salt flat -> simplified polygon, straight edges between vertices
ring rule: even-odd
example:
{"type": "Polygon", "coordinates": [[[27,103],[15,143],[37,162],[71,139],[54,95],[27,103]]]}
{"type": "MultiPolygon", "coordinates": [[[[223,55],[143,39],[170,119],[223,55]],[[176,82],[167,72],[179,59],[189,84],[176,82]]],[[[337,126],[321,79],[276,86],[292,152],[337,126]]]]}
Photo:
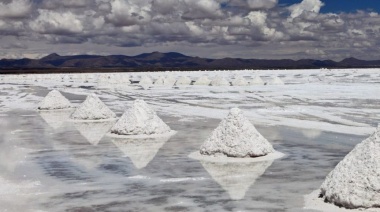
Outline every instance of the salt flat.
{"type": "MultiPolygon", "coordinates": [[[[47,211],[53,207],[59,210],[75,211],[80,209],[105,210],[122,210],[129,209],[141,211],[165,210],[170,211],[197,211],[207,209],[211,211],[267,211],[271,210],[304,211],[303,196],[319,188],[325,177],[344,156],[358,143],[372,133],[380,121],[380,71],[376,69],[332,70],[212,71],[188,72],[128,73],[132,85],[98,86],[96,73],[85,77],[74,74],[58,81],[57,77],[35,80],[30,76],[9,77],[0,81],[0,153],[0,184],[4,185],[0,192],[0,205],[7,209],[16,211],[21,208],[31,211],[47,211]],[[77,107],[90,94],[95,92],[105,104],[119,116],[137,99],[145,100],[169,126],[178,133],[160,144],[147,146],[152,151],[144,151],[141,157],[135,154],[130,159],[124,146],[136,149],[142,148],[133,142],[123,145],[99,134],[101,125],[93,128],[97,132],[89,141],[74,123],[62,121],[62,115],[40,114],[34,109],[51,89],[57,89],[77,107]],[[188,154],[197,150],[232,107],[239,107],[263,136],[269,140],[275,149],[287,155],[271,163],[255,166],[259,174],[243,188],[233,180],[226,179],[224,171],[233,170],[244,182],[250,180],[243,165],[240,175],[237,167],[232,167],[228,164],[203,164],[199,161],[188,158],[188,154]],[[267,83],[275,77],[281,78],[286,85],[219,86],[201,86],[193,85],[173,86],[137,85],[142,76],[149,76],[154,81],[161,76],[170,76],[177,78],[185,76],[194,81],[205,74],[211,80],[218,76],[232,81],[235,76],[241,76],[249,80],[258,75],[267,83]],[[143,156],[148,152],[155,156],[143,156]],[[238,194],[238,198],[230,198],[234,194],[238,194]],[[144,164],[143,168],[134,165],[144,164]]],[[[91,135],[91,126],[86,128],[86,135],[91,135]]]]}

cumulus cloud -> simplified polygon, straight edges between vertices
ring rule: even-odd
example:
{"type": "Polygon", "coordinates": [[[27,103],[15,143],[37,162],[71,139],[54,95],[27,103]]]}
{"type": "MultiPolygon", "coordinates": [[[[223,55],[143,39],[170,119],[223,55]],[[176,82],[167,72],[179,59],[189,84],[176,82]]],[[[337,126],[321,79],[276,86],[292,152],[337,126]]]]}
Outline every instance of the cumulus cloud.
{"type": "Polygon", "coordinates": [[[248,0],[248,4],[249,8],[254,9],[269,9],[273,8],[277,5],[278,1],[279,0],[248,0]]]}
{"type": "Polygon", "coordinates": [[[0,2],[0,17],[7,18],[11,18],[11,19],[15,18],[16,19],[21,18],[25,18],[29,16],[31,12],[32,8],[32,3],[29,1],[31,0],[14,0],[8,3],[0,2]]]}
{"type": "Polygon", "coordinates": [[[301,15],[305,12],[319,13],[320,10],[323,5],[324,7],[324,3],[320,0],[303,0],[301,3],[290,6],[289,9],[291,12],[290,18],[295,18],[301,15]]]}
{"type": "Polygon", "coordinates": [[[114,25],[119,27],[135,25],[149,22],[151,19],[151,5],[149,4],[144,4],[144,1],[140,1],[139,3],[132,1],[117,0],[113,0],[111,3],[111,13],[106,16],[106,20],[114,25]]]}

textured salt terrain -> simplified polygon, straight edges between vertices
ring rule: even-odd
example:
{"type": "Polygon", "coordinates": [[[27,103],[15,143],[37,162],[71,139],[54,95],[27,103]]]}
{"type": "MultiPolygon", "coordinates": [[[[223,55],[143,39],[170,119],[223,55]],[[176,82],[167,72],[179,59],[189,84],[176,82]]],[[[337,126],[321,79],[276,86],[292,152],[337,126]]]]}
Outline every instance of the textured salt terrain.
{"type": "Polygon", "coordinates": [[[154,86],[146,90],[137,85],[142,74],[128,74],[132,82],[129,89],[97,89],[97,75],[89,76],[86,83],[69,75],[61,82],[42,78],[37,82],[28,80],[10,79],[5,83],[0,83],[0,196],[0,204],[3,210],[14,211],[49,211],[53,208],[57,211],[123,211],[128,210],[139,211],[304,211],[304,196],[318,189],[326,177],[354,146],[370,135],[380,121],[380,82],[378,70],[341,70],[326,73],[319,70],[274,71],[192,72],[148,73],[152,79],[171,74],[177,79],[184,74],[194,80],[206,74],[211,80],[218,76],[230,79],[237,75],[249,80],[259,75],[265,83],[278,76],[287,84],[272,86],[188,86],[182,89],[175,89],[169,86],[154,86]],[[88,136],[103,127],[95,128],[88,127],[78,128],[73,122],[55,123],[54,119],[61,115],[54,115],[47,118],[35,111],[36,106],[52,88],[59,90],[77,108],[89,94],[96,93],[109,108],[119,116],[137,99],[144,99],[170,127],[178,133],[165,142],[158,141],[151,146],[137,141],[112,142],[114,138],[103,137],[94,145],[98,138],[88,136]],[[270,163],[234,166],[205,163],[187,157],[192,152],[196,152],[232,107],[239,107],[262,135],[273,145],[274,149],[287,155],[270,163]],[[132,152],[127,150],[141,148],[147,151],[132,152]],[[225,173],[236,173],[229,179],[225,173]]]}

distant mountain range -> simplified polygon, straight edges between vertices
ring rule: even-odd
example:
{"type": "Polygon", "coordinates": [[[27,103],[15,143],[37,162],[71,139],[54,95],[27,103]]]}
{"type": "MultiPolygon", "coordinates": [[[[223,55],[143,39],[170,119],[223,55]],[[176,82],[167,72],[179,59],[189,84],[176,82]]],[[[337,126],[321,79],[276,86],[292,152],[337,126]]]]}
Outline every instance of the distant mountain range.
{"type": "Polygon", "coordinates": [[[115,55],[106,56],[94,55],[85,55],[63,56],[54,53],[40,59],[0,59],[0,73],[21,72],[26,72],[30,71],[37,72],[80,71],[84,72],[102,70],[141,71],[176,70],[187,70],[240,69],[299,69],[322,68],[369,68],[380,67],[380,60],[369,61],[352,58],[348,58],[338,62],[330,60],[315,60],[311,59],[293,60],[289,59],[275,60],[251,59],[230,58],[216,59],[212,59],[188,56],[174,52],[164,53],[156,52],[146,53],[135,56],[115,55]]]}

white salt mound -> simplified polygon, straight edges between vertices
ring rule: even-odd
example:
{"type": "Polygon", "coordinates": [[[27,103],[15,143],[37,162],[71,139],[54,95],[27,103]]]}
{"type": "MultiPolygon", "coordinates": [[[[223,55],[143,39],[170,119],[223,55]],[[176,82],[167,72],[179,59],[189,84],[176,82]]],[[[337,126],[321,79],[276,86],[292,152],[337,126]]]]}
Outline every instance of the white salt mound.
{"type": "Polygon", "coordinates": [[[167,86],[173,86],[175,84],[176,80],[176,78],[172,76],[167,76],[164,81],[164,85],[167,86]]]}
{"type": "Polygon", "coordinates": [[[250,85],[264,85],[265,84],[263,80],[262,80],[260,76],[256,76],[250,81],[250,85]]]}
{"type": "Polygon", "coordinates": [[[153,83],[156,85],[164,85],[165,78],[161,76],[153,83]]]}
{"type": "Polygon", "coordinates": [[[147,76],[143,76],[140,81],[139,84],[140,85],[152,85],[153,83],[152,79],[151,78],[147,76]]]}
{"type": "Polygon", "coordinates": [[[237,76],[232,82],[231,84],[234,86],[247,86],[248,84],[248,83],[245,79],[245,78],[241,76],[237,76]]]}
{"type": "Polygon", "coordinates": [[[275,77],[275,79],[274,77],[270,83],[270,85],[284,85],[284,83],[279,77],[275,77]]]}
{"type": "Polygon", "coordinates": [[[116,114],[109,109],[95,94],[90,94],[86,99],[71,115],[70,118],[76,120],[80,120],[95,121],[100,120],[111,119],[116,118],[116,114]]]}
{"type": "Polygon", "coordinates": [[[216,77],[215,79],[211,81],[211,85],[214,86],[230,86],[230,84],[227,80],[222,77],[216,77]]]}
{"type": "Polygon", "coordinates": [[[371,136],[360,143],[344,158],[326,178],[320,189],[321,191],[321,195],[326,201],[349,209],[362,208],[380,208],[380,127],[378,127],[376,131],[371,136]]]}
{"type": "Polygon", "coordinates": [[[143,100],[135,100],[131,108],[127,109],[123,115],[117,123],[111,128],[111,133],[118,135],[157,135],[164,134],[172,132],[171,131],[170,127],[163,122],[157,115],[155,111],[148,106],[143,100]]]}
{"type": "Polygon", "coordinates": [[[190,85],[191,83],[191,79],[189,77],[183,76],[181,77],[176,81],[175,85],[179,86],[184,85],[190,85]]]}
{"type": "Polygon", "coordinates": [[[202,76],[198,78],[194,83],[194,85],[208,85],[212,82],[211,81],[207,76],[202,76]]]}
{"type": "Polygon", "coordinates": [[[48,93],[48,95],[39,103],[38,108],[40,110],[48,110],[65,109],[72,108],[72,106],[68,99],[65,98],[60,92],[56,90],[52,90],[52,91],[48,93]]]}
{"type": "Polygon", "coordinates": [[[270,153],[274,152],[272,145],[258,132],[254,126],[243,114],[241,110],[237,108],[232,108],[228,115],[219,125],[212,133],[211,135],[204,143],[201,147],[200,152],[203,155],[216,155],[214,156],[224,155],[228,157],[237,157],[239,158],[264,156],[270,153]]]}

